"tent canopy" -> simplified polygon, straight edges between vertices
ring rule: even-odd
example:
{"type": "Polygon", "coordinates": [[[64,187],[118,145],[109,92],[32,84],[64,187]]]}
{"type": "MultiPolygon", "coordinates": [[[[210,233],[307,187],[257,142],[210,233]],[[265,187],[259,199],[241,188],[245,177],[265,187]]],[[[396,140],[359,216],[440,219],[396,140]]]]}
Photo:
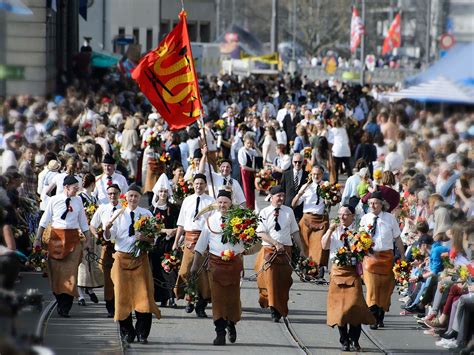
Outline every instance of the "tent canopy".
{"type": "Polygon", "coordinates": [[[459,44],[450,49],[445,56],[433,64],[433,65],[423,72],[414,76],[410,77],[405,80],[405,86],[411,86],[423,83],[443,77],[449,78],[453,83],[469,86],[474,86],[474,67],[473,63],[474,53],[474,42],[467,44],[459,44]]]}
{"type": "Polygon", "coordinates": [[[396,101],[402,99],[411,99],[422,102],[452,103],[467,104],[474,104],[474,88],[467,87],[453,82],[441,76],[440,78],[407,88],[397,92],[383,94],[382,97],[392,101],[396,101]]]}

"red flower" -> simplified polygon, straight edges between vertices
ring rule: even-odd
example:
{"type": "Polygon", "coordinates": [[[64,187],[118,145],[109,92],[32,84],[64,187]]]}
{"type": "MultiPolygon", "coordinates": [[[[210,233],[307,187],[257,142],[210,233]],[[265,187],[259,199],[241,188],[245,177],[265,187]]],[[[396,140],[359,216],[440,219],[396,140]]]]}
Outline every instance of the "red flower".
{"type": "Polygon", "coordinates": [[[40,252],[41,251],[41,247],[40,246],[36,246],[34,250],[36,251],[34,252],[40,252]]]}
{"type": "Polygon", "coordinates": [[[113,185],[111,184],[113,183],[112,180],[109,179],[107,182],[107,186],[113,185]]]}
{"type": "Polygon", "coordinates": [[[225,228],[225,224],[223,223],[220,224],[221,229],[225,228]]]}

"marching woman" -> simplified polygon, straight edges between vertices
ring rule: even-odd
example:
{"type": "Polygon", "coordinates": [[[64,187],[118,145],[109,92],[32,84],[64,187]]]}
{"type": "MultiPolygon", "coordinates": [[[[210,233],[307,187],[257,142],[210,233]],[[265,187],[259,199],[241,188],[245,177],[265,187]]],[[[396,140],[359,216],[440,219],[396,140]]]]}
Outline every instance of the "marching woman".
{"type": "Polygon", "coordinates": [[[161,302],[161,307],[165,307],[169,301],[169,306],[175,308],[174,294],[172,288],[176,282],[177,274],[176,270],[165,271],[161,263],[164,256],[171,253],[175,235],[177,230],[176,225],[179,213],[179,208],[175,205],[170,203],[169,200],[172,195],[171,186],[166,174],[162,174],[153,188],[154,195],[153,200],[153,205],[150,209],[155,216],[159,215],[162,219],[164,226],[161,230],[161,234],[156,241],[154,250],[149,253],[149,257],[153,275],[155,281],[154,298],[156,302],[161,302]]]}
{"type": "MultiPolygon", "coordinates": [[[[360,351],[359,339],[361,332],[361,324],[375,324],[375,320],[366,303],[363,295],[360,275],[357,273],[355,265],[337,265],[333,263],[327,299],[327,325],[333,327],[337,325],[339,332],[343,351],[350,351],[351,345],[354,351],[360,351]]],[[[332,224],[322,239],[323,248],[330,251],[330,257],[332,261],[338,249],[345,246],[350,247],[346,232],[354,230],[354,224],[355,210],[352,206],[344,205],[339,210],[340,224],[332,224]]]]}
{"type": "MultiPolygon", "coordinates": [[[[98,303],[99,300],[93,290],[95,288],[104,287],[104,276],[97,262],[88,259],[88,252],[83,253],[82,261],[78,270],[78,286],[79,298],[78,305],[82,306],[86,306],[85,295],[87,294],[93,303],[98,303]]],[[[92,195],[95,188],[95,176],[89,173],[84,176],[82,181],[83,189],[79,194],[81,198],[89,224],[92,219],[92,215],[96,208],[98,200],[92,195]],[[87,214],[90,210],[92,214],[87,214]]],[[[99,246],[95,243],[91,243],[91,248],[89,251],[96,255],[100,254],[99,246]]]]}
{"type": "Polygon", "coordinates": [[[255,167],[255,157],[261,155],[255,147],[254,135],[247,133],[244,138],[244,145],[238,152],[238,160],[240,165],[242,180],[243,187],[246,200],[247,204],[247,208],[254,210],[255,208],[255,174],[257,170],[255,167]]]}
{"type": "Polygon", "coordinates": [[[243,268],[243,259],[241,254],[244,252],[244,247],[241,241],[236,244],[226,243],[222,243],[222,229],[223,217],[232,205],[232,192],[220,189],[217,199],[218,210],[207,219],[198,241],[194,250],[195,251],[191,273],[195,275],[201,263],[201,257],[209,247],[208,276],[211,290],[213,319],[217,336],[213,342],[214,345],[226,345],[226,340],[226,328],[228,332],[228,338],[231,343],[235,343],[237,335],[235,325],[241,318],[240,283],[240,275],[243,268]]]}

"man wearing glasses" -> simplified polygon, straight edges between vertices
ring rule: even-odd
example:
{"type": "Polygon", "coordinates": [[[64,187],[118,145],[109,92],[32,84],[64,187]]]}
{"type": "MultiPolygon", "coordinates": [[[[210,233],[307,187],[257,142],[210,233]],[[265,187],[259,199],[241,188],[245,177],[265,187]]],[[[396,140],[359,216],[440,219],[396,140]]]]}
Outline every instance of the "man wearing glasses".
{"type": "MultiPolygon", "coordinates": [[[[96,238],[100,239],[100,234],[102,234],[108,221],[111,220],[114,213],[122,207],[119,204],[119,198],[121,191],[117,184],[112,184],[106,188],[109,203],[100,205],[93,217],[90,223],[90,228],[91,232],[96,238]]],[[[114,246],[112,242],[103,240],[103,247],[102,247],[100,264],[104,275],[104,298],[109,319],[114,316],[114,286],[111,277],[111,271],[114,260],[113,258],[114,246]]]]}
{"type": "Polygon", "coordinates": [[[324,269],[328,264],[329,251],[322,249],[321,239],[329,227],[329,218],[326,209],[326,205],[324,200],[320,195],[320,186],[324,171],[322,167],[316,166],[311,169],[311,179],[304,184],[294,198],[292,202],[292,207],[296,210],[296,206],[302,206],[303,212],[303,217],[299,223],[302,240],[305,247],[305,252],[319,265],[320,269],[318,277],[322,278],[324,275],[324,269]]]}
{"type": "MultiPolygon", "coordinates": [[[[300,188],[305,184],[308,178],[308,174],[303,168],[303,156],[298,153],[294,153],[292,161],[292,169],[285,172],[283,174],[281,185],[285,193],[285,198],[284,205],[292,208],[292,202],[300,188]]],[[[303,214],[303,206],[299,206],[294,209],[295,218],[298,222],[303,214]]]]}

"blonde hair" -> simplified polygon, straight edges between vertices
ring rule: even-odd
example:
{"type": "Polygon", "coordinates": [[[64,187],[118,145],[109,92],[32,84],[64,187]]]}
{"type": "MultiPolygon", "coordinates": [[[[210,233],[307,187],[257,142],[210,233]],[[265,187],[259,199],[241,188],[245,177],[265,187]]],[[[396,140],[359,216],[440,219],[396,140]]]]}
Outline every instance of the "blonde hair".
{"type": "Polygon", "coordinates": [[[135,128],[135,122],[134,118],[130,117],[127,117],[124,127],[124,129],[129,130],[134,130],[135,128]]]}

